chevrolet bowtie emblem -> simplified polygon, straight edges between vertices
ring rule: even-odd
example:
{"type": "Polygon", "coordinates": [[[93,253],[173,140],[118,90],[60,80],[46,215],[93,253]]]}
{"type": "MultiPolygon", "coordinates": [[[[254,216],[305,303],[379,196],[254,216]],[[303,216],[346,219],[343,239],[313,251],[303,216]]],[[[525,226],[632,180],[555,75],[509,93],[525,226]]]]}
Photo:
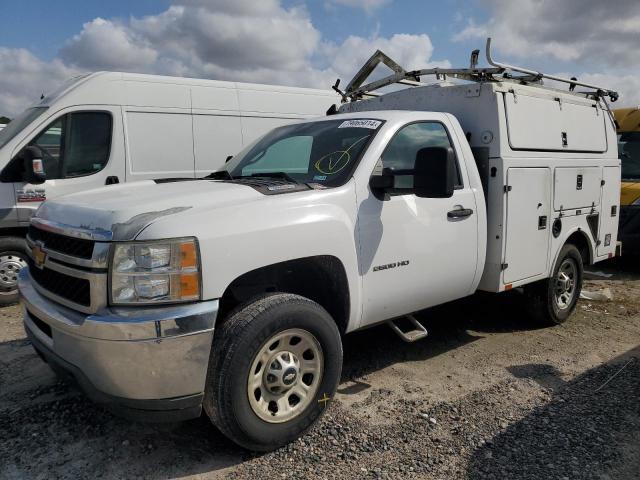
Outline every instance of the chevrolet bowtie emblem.
{"type": "Polygon", "coordinates": [[[43,268],[46,258],[47,254],[43,250],[41,246],[36,244],[32,248],[32,256],[35,266],[41,269],[43,268]]]}

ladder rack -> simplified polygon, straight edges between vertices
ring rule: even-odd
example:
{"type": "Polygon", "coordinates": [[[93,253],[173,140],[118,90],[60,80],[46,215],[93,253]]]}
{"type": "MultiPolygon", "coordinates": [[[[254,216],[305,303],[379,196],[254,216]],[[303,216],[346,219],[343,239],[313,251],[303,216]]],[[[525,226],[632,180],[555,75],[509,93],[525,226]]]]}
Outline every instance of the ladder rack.
{"type": "Polygon", "coordinates": [[[473,50],[469,68],[435,68],[407,71],[380,50],[376,51],[359,70],[343,91],[339,89],[339,78],[332,88],[342,96],[342,102],[361,100],[364,96],[377,96],[374,92],[383,87],[395,84],[414,86],[425,85],[420,83],[421,77],[433,75],[439,80],[445,80],[449,77],[456,79],[475,82],[513,82],[521,84],[533,84],[545,89],[541,79],[547,79],[569,84],[569,91],[573,92],[576,86],[586,87],[589,91],[582,92],[575,92],[597,100],[608,96],[613,103],[618,99],[618,93],[612,90],[579,81],[575,78],[568,79],[500,62],[495,61],[491,54],[491,38],[487,38],[485,52],[490,68],[477,68],[479,50],[473,50]],[[380,63],[390,68],[394,73],[381,79],[363,84],[380,63]],[[514,71],[522,75],[514,75],[514,71]]]}

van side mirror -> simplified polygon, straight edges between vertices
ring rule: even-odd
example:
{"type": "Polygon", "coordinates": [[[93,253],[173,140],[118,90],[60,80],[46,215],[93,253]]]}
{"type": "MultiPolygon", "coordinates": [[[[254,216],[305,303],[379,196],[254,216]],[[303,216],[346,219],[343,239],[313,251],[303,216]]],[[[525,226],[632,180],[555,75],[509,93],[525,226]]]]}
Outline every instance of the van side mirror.
{"type": "Polygon", "coordinates": [[[452,148],[436,147],[427,147],[419,150],[416,155],[414,171],[414,192],[417,197],[428,198],[447,198],[453,195],[456,177],[455,158],[455,154],[452,148]]]}
{"type": "Polygon", "coordinates": [[[22,151],[21,155],[23,162],[23,181],[36,185],[44,183],[46,179],[43,162],[43,153],[37,146],[28,146],[22,151]]]}

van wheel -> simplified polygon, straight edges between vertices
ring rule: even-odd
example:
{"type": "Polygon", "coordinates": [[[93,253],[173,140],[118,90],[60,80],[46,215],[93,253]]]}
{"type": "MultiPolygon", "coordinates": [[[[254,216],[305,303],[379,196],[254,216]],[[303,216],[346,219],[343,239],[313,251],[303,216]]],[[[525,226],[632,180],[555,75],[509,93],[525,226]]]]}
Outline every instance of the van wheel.
{"type": "Polygon", "coordinates": [[[18,302],[18,274],[21,269],[27,265],[26,243],[24,239],[17,237],[0,237],[0,306],[12,304],[18,302]]]}
{"type": "Polygon", "coordinates": [[[204,410],[221,432],[240,446],[256,451],[270,451],[295,440],[314,424],[326,409],[328,400],[332,398],[339,382],[342,364],[342,346],[339,331],[331,316],[317,303],[294,294],[273,294],[253,301],[236,309],[215,332],[205,388],[204,410]]]}
{"type": "Polygon", "coordinates": [[[567,244],[561,250],[554,268],[552,277],[526,286],[525,290],[530,306],[531,315],[540,322],[546,325],[558,325],[565,322],[574,311],[582,288],[583,278],[583,261],[579,251],[573,244],[567,244]]]}

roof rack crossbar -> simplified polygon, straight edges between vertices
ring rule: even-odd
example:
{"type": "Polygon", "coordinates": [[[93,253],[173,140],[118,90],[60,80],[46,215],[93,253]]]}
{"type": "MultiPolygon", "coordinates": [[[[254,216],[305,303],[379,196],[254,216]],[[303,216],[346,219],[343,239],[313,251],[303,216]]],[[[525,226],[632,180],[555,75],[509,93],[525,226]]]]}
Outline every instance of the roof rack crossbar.
{"type": "Polygon", "coordinates": [[[574,78],[570,79],[547,74],[517,66],[495,61],[491,54],[491,37],[488,37],[486,43],[486,56],[489,64],[495,67],[522,73],[540,78],[545,78],[556,81],[566,83],[574,87],[579,86],[594,90],[597,92],[601,92],[601,95],[610,96],[613,102],[615,97],[617,100],[618,93],[612,90],[611,90],[591,84],[581,82],[574,78]]]}
{"type": "MultiPolygon", "coordinates": [[[[419,80],[423,76],[434,75],[438,79],[450,77],[474,82],[501,81],[525,83],[538,83],[544,78],[570,84],[570,92],[578,85],[595,91],[582,93],[598,98],[609,96],[612,102],[618,99],[618,93],[611,90],[571,79],[567,79],[524,68],[495,61],[491,55],[491,38],[487,38],[486,47],[487,62],[492,66],[488,68],[476,68],[477,60],[476,50],[472,53],[470,68],[435,68],[407,71],[380,50],[376,51],[359,70],[347,86],[344,92],[337,90],[341,95],[344,101],[357,101],[365,96],[369,96],[376,90],[396,83],[415,86],[422,85],[419,80]],[[385,77],[363,85],[366,80],[381,62],[391,69],[394,73],[385,77]],[[516,72],[524,74],[519,76],[513,75],[509,72],[516,72]]],[[[333,89],[337,88],[337,82],[333,89]]]]}

